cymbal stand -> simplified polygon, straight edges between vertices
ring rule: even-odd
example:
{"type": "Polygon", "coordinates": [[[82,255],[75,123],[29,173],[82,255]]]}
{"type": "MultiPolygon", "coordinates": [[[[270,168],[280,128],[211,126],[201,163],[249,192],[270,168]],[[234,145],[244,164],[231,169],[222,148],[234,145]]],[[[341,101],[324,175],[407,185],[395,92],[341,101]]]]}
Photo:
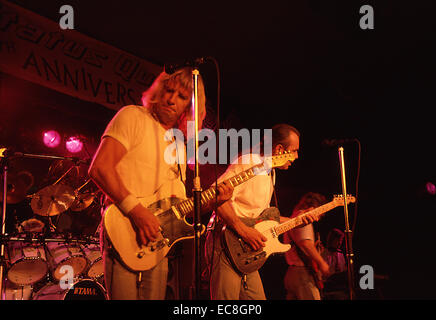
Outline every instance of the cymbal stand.
{"type": "Polygon", "coordinates": [[[45,231],[46,234],[50,234],[54,232],[56,232],[57,228],[56,228],[55,224],[53,224],[51,217],[52,216],[48,216],[48,226],[45,231]]]}
{"type": "Polygon", "coordinates": [[[87,181],[75,190],[75,192],[79,193],[81,189],[85,187],[91,180],[92,179],[88,179],[87,181]]]}
{"type": "Polygon", "coordinates": [[[8,164],[8,159],[5,155],[1,160],[1,165],[3,168],[3,182],[2,217],[1,233],[0,250],[0,300],[3,300],[3,294],[5,275],[6,262],[5,255],[5,245],[6,225],[6,221],[7,199],[7,186],[8,164]]]}
{"type": "Polygon", "coordinates": [[[76,166],[73,166],[71,167],[57,180],[52,184],[54,185],[58,184],[70,171],[76,166]]]}

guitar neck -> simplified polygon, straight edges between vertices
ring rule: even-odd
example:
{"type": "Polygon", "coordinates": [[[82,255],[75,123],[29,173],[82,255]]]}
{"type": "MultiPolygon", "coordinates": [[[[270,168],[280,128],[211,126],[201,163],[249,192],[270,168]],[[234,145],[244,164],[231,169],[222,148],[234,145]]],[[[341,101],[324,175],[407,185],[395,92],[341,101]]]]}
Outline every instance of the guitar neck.
{"type": "Polygon", "coordinates": [[[336,201],[332,201],[330,202],[325,204],[317,208],[291,219],[275,227],[274,229],[277,235],[277,236],[303,224],[303,219],[304,217],[309,215],[310,214],[314,214],[315,216],[319,216],[326,212],[327,212],[338,206],[337,202],[336,201]]]}
{"type": "MultiPolygon", "coordinates": [[[[248,169],[218,184],[219,187],[221,185],[225,182],[229,182],[233,188],[247,181],[256,176],[261,169],[259,168],[263,168],[263,164],[259,164],[248,169]]],[[[194,204],[193,197],[190,198],[179,203],[175,206],[178,211],[184,216],[185,216],[194,211],[194,204]]],[[[206,190],[201,192],[201,205],[204,206],[216,198],[216,188],[213,186],[206,190]]]]}

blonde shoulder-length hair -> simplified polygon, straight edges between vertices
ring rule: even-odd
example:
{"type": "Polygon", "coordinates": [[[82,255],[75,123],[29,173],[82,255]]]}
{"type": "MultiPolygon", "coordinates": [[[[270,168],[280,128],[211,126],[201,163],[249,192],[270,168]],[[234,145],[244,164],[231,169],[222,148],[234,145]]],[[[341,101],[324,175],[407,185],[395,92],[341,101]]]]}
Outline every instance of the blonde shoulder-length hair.
{"type": "MultiPolygon", "coordinates": [[[[165,85],[171,85],[180,86],[189,92],[193,92],[192,75],[192,68],[187,67],[176,71],[172,74],[167,74],[166,72],[162,72],[154,81],[152,85],[142,94],[142,104],[153,112],[153,109],[158,107],[162,96],[165,85]]],[[[202,123],[206,115],[206,106],[205,108],[206,101],[204,85],[202,77],[199,74],[198,81],[198,104],[199,128],[202,128],[202,123]]],[[[194,109],[192,106],[192,99],[191,102],[185,111],[180,117],[178,121],[178,126],[182,131],[186,130],[186,121],[194,121],[194,109]]]]}

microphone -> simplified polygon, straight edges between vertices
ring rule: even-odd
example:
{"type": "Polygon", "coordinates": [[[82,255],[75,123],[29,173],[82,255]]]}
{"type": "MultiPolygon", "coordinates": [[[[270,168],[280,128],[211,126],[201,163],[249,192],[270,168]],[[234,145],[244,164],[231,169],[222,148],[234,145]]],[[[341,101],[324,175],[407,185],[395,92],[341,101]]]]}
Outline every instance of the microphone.
{"type": "Polygon", "coordinates": [[[180,61],[178,61],[171,63],[165,63],[164,66],[164,71],[168,74],[172,74],[176,71],[182,68],[187,67],[197,67],[202,64],[206,62],[207,58],[203,57],[198,57],[200,58],[191,58],[180,61]]]}
{"type": "Polygon", "coordinates": [[[341,139],[325,139],[322,141],[322,145],[329,147],[331,147],[348,143],[354,142],[358,139],[354,138],[345,138],[341,139]]]}

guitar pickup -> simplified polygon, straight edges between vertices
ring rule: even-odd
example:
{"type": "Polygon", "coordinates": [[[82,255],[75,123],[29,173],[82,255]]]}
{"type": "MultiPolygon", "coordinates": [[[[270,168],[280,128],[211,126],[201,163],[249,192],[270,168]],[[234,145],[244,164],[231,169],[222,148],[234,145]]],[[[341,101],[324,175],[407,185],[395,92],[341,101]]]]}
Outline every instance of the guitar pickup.
{"type": "Polygon", "coordinates": [[[267,252],[263,251],[259,253],[250,257],[246,258],[245,263],[245,265],[247,265],[253,262],[254,261],[260,260],[261,259],[265,257],[266,257],[266,253],[267,252]]]}
{"type": "Polygon", "coordinates": [[[246,253],[247,253],[248,249],[247,251],[247,246],[241,238],[238,238],[239,243],[243,252],[246,253]]]}

